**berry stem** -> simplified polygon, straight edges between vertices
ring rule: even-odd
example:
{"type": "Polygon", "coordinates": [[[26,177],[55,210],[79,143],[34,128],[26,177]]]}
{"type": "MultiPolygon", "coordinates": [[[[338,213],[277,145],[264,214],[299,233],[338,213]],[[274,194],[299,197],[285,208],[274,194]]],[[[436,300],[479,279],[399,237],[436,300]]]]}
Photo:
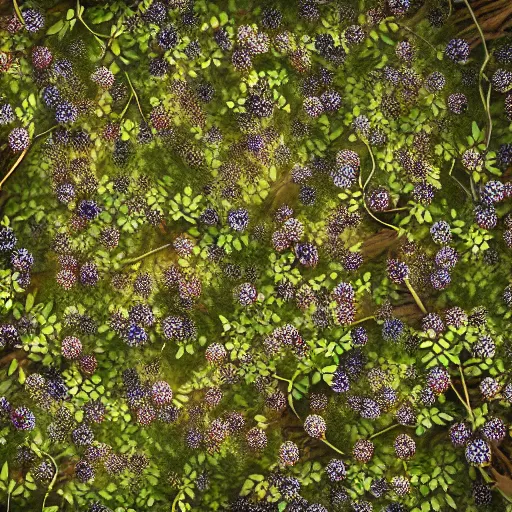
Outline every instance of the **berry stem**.
{"type": "Polygon", "coordinates": [[[54,458],[49,454],[43,451],[41,451],[41,455],[42,454],[49,458],[52,462],[55,468],[55,471],[52,479],[49,485],[46,493],[44,497],[41,510],[44,511],[47,498],[52,490],[57,478],[58,472],[58,466],[54,458]]]}
{"type": "Polygon", "coordinates": [[[13,4],[15,12],[20,22],[25,26],[25,22],[18,4],[17,0],[13,0],[13,4]]]}
{"type": "Polygon", "coordinates": [[[485,58],[479,72],[479,90],[484,109],[487,115],[487,121],[488,123],[486,139],[486,147],[488,148],[490,142],[493,126],[490,108],[491,85],[489,84],[488,92],[486,99],[483,89],[483,81],[484,71],[490,59],[490,54],[488,50],[484,34],[472,8],[471,7],[468,0],[463,0],[477,28],[482,42],[485,54],[485,58]]]}
{"type": "Polygon", "coordinates": [[[412,286],[408,278],[405,278],[404,281],[406,285],[414,299],[417,305],[422,312],[423,314],[427,314],[427,311],[420,298],[412,286]]]}
{"type": "Polygon", "coordinates": [[[369,439],[373,439],[399,426],[401,426],[397,423],[394,424],[386,428],[381,430],[369,437],[369,439]]]}
{"type": "Polygon", "coordinates": [[[324,438],[326,437],[323,437],[319,439],[325,444],[334,450],[341,455],[344,455],[344,452],[343,452],[336,447],[328,441],[324,438]]]}
{"type": "Polygon", "coordinates": [[[139,111],[144,121],[146,121],[144,114],[142,110],[140,102],[137,94],[134,88],[130,78],[127,72],[125,72],[125,75],[128,81],[128,83],[134,96],[138,106],[139,111]]]}
{"type": "Polygon", "coordinates": [[[141,260],[162,250],[173,245],[170,243],[164,245],[145,253],[142,255],[131,259],[125,260],[123,262],[123,266],[124,266],[135,263],[141,260]]]}

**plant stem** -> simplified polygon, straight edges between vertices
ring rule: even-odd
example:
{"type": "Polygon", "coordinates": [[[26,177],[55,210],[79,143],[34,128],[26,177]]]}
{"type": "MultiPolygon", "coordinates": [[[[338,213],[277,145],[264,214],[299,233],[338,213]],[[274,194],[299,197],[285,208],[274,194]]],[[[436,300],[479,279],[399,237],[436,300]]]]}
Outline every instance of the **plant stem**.
{"type": "Polygon", "coordinates": [[[49,485],[46,493],[43,500],[42,509],[40,510],[44,511],[46,501],[49,495],[52,490],[57,478],[58,472],[58,467],[56,462],[54,458],[49,454],[43,451],[41,451],[42,454],[49,458],[52,462],[55,468],[55,471],[52,480],[49,485]]]}
{"type": "Polygon", "coordinates": [[[164,245],[143,254],[143,255],[130,259],[123,261],[123,266],[135,263],[141,260],[162,250],[172,245],[173,244],[169,243],[164,245]]]}
{"type": "Polygon", "coordinates": [[[479,90],[484,109],[487,115],[487,121],[488,123],[486,139],[486,147],[488,147],[490,142],[493,127],[490,109],[490,103],[491,87],[489,83],[487,99],[485,97],[482,84],[483,80],[484,71],[490,59],[490,54],[488,50],[484,34],[472,8],[471,7],[468,0],[463,0],[478,30],[484,48],[485,58],[479,73],[479,90]]]}
{"type": "Polygon", "coordinates": [[[471,420],[474,425],[474,415],[471,407],[468,390],[465,382],[464,373],[462,366],[463,365],[459,365],[459,368],[461,379],[467,404],[467,408],[470,414],[471,420]]]}
{"type": "Polygon", "coordinates": [[[319,439],[328,446],[341,455],[344,455],[344,453],[328,441],[324,438],[326,437],[323,437],[319,439]]]}
{"type": "Polygon", "coordinates": [[[358,320],[354,322],[347,326],[350,328],[366,321],[375,319],[375,316],[371,315],[373,316],[368,316],[358,320]]]}
{"type": "Polygon", "coordinates": [[[376,164],[374,156],[370,146],[366,140],[362,140],[366,146],[371,158],[372,162],[372,169],[364,184],[364,187],[362,184],[362,178],[361,171],[359,174],[359,181],[360,187],[363,191],[363,194],[370,181],[376,169],[376,164]]]}
{"type": "Polygon", "coordinates": [[[414,299],[417,305],[422,312],[423,314],[427,314],[427,311],[421,300],[415,291],[410,282],[408,278],[405,278],[404,281],[406,285],[414,299]]]}
{"type": "Polygon", "coordinates": [[[409,207],[405,206],[404,207],[400,207],[386,210],[383,211],[383,213],[389,213],[393,212],[404,211],[409,209],[409,207]]]}
{"type": "Polygon", "coordinates": [[[137,94],[134,88],[128,73],[126,72],[125,71],[125,75],[128,81],[128,83],[133,94],[136,100],[138,107],[140,113],[144,121],[146,121],[146,119],[142,110],[140,102],[137,94]]]}
{"type": "Polygon", "coordinates": [[[399,426],[401,426],[397,423],[396,423],[392,425],[382,430],[381,430],[369,437],[369,439],[372,439],[381,435],[399,426]]]}
{"type": "Polygon", "coordinates": [[[474,201],[476,202],[478,201],[478,197],[475,186],[475,183],[473,179],[472,175],[470,175],[470,179],[471,193],[474,201]]]}
{"type": "Polygon", "coordinates": [[[289,379],[287,379],[280,376],[276,374],[273,374],[272,376],[277,379],[283,381],[290,383],[292,381],[289,379]]]}
{"type": "Polygon", "coordinates": [[[110,39],[110,36],[103,34],[98,33],[92,30],[87,24],[82,17],[81,12],[81,7],[80,2],[81,1],[77,0],[76,9],[76,17],[92,35],[93,35],[100,45],[102,49],[102,56],[106,49],[105,45],[101,39],[110,39]]]}
{"type": "Polygon", "coordinates": [[[0,182],[0,190],[1,190],[4,184],[10,176],[15,170],[19,165],[25,156],[28,151],[29,147],[27,147],[20,155],[14,164],[9,170],[0,182]]]}
{"type": "Polygon", "coordinates": [[[293,395],[293,388],[294,382],[297,377],[300,373],[300,372],[301,371],[297,370],[291,379],[287,379],[280,376],[274,373],[273,377],[277,379],[288,383],[287,394],[288,392],[288,403],[295,415],[300,421],[301,419],[296,410],[294,406],[293,395]]]}
{"type": "Polygon", "coordinates": [[[463,404],[471,418],[473,424],[472,412],[471,410],[460,394],[455,387],[451,381],[450,384],[450,385],[453,390],[457,396],[460,402],[463,404]]]}
{"type": "Polygon", "coordinates": [[[372,178],[376,168],[376,164],[374,156],[370,146],[366,140],[363,141],[367,148],[371,158],[372,162],[372,169],[363,186],[362,178],[362,174],[360,170],[359,175],[359,183],[362,193],[362,197],[363,205],[369,215],[377,222],[398,232],[400,232],[399,228],[391,224],[386,223],[375,216],[368,207],[366,203],[365,196],[365,190],[371,179],[372,178]]]}
{"type": "Polygon", "coordinates": [[[180,488],[172,504],[171,512],[175,512],[176,510],[176,506],[183,493],[183,488],[180,488]]]}
{"type": "Polygon", "coordinates": [[[470,199],[474,199],[472,195],[466,187],[454,176],[450,174],[450,177],[455,180],[458,184],[464,191],[468,196],[470,199]]]}
{"type": "Polygon", "coordinates": [[[130,105],[132,99],[134,96],[132,91],[129,98],[129,99],[126,104],[123,110],[120,115],[120,119],[124,119],[123,118],[130,105]]]}
{"type": "Polygon", "coordinates": [[[407,26],[406,25],[402,25],[400,24],[399,26],[404,29],[411,33],[420,39],[433,49],[433,50],[437,52],[437,49],[426,39],[415,32],[407,26]]]}
{"type": "Polygon", "coordinates": [[[18,0],[13,0],[14,9],[17,16],[20,22],[25,26],[25,22],[18,4],[17,1],[18,0]]]}
{"type": "Polygon", "coordinates": [[[55,125],[50,128],[34,136],[34,140],[46,134],[51,132],[56,129],[59,125],[55,125]]]}

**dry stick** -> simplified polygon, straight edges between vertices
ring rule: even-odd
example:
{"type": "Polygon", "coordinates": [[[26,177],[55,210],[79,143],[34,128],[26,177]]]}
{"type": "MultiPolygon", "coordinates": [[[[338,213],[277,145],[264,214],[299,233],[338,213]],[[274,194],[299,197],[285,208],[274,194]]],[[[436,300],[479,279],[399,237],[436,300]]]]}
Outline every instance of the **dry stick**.
{"type": "Polygon", "coordinates": [[[405,278],[404,281],[409,291],[413,297],[417,305],[422,312],[423,314],[427,314],[427,311],[420,298],[412,286],[408,278],[405,278]]]}
{"type": "MultiPolygon", "coordinates": [[[[496,484],[497,482],[494,481],[486,472],[483,468],[479,466],[478,468],[484,479],[487,483],[492,483],[496,484]]],[[[498,488],[498,490],[505,500],[509,502],[510,503],[512,503],[512,498],[505,493],[505,492],[498,488]]]]}

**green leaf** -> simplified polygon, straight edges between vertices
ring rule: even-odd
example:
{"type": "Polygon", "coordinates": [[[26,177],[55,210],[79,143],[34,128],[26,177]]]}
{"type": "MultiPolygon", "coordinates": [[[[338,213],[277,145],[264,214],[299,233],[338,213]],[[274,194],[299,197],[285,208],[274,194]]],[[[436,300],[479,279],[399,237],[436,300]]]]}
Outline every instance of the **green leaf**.
{"type": "Polygon", "coordinates": [[[114,55],[119,56],[121,52],[120,46],[116,38],[112,41],[111,48],[111,49],[114,54],[114,55]]]}
{"type": "Polygon", "coordinates": [[[17,359],[13,359],[11,362],[11,364],[9,366],[8,372],[8,376],[10,376],[15,372],[18,367],[18,361],[17,359]]]}
{"type": "Polygon", "coordinates": [[[0,472],[0,480],[4,482],[7,482],[8,478],[8,472],[9,474],[8,467],[8,461],[4,462],[4,463],[0,472]]]}
{"type": "Polygon", "coordinates": [[[445,494],[444,497],[447,504],[454,509],[458,508],[455,502],[452,497],[448,494],[445,494]]]}
{"type": "Polygon", "coordinates": [[[176,355],[176,359],[180,359],[183,356],[184,352],[184,348],[182,345],[178,350],[178,351],[176,355]]]}
{"type": "Polygon", "coordinates": [[[61,31],[64,26],[65,22],[62,20],[60,20],[57,22],[48,29],[46,34],[49,35],[57,34],[57,33],[61,31]]]}
{"type": "Polygon", "coordinates": [[[472,123],[472,135],[474,140],[477,141],[480,135],[480,131],[476,122],[474,120],[472,123]]]}
{"type": "Polygon", "coordinates": [[[27,296],[25,304],[25,312],[29,312],[32,308],[34,304],[34,299],[35,301],[34,295],[31,293],[30,292],[27,296]]]}

